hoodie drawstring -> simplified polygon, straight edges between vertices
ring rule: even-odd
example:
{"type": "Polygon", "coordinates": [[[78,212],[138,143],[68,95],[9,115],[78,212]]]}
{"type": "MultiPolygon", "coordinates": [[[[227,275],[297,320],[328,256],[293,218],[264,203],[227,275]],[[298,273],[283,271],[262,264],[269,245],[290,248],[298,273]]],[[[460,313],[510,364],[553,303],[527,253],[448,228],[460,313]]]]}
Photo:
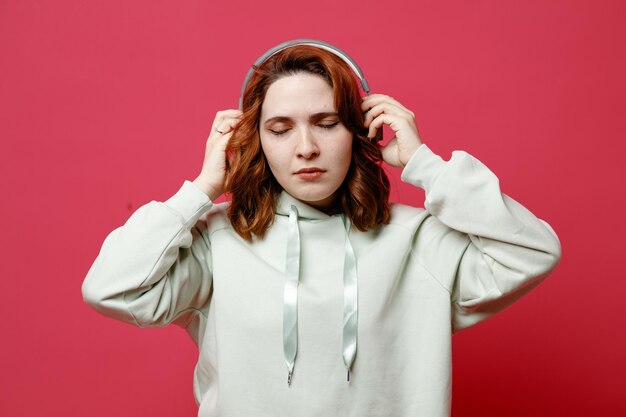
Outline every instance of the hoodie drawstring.
{"type": "Polygon", "coordinates": [[[343,320],[343,338],[342,355],[347,371],[347,381],[350,382],[350,371],[356,355],[357,345],[357,323],[358,314],[357,279],[357,272],[355,255],[349,239],[350,222],[345,215],[342,214],[345,231],[345,247],[344,260],[343,283],[344,297],[343,320]]]}
{"type": "MultiPolygon", "coordinates": [[[[297,351],[298,338],[297,334],[298,330],[297,294],[299,281],[300,259],[300,238],[298,222],[298,210],[293,204],[290,210],[287,243],[284,296],[283,321],[283,346],[285,359],[288,370],[287,384],[291,384],[297,351]]],[[[343,360],[347,370],[347,381],[350,382],[350,371],[357,352],[358,313],[357,272],[355,255],[349,239],[350,221],[342,214],[345,231],[344,265],[343,272],[343,287],[344,291],[342,353],[343,360]]]]}
{"type": "Polygon", "coordinates": [[[299,281],[300,257],[300,240],[298,223],[298,212],[296,207],[292,205],[290,210],[287,243],[284,296],[283,321],[283,341],[284,355],[288,370],[288,385],[290,385],[294,367],[297,350],[298,336],[298,322],[297,293],[299,281]]]}

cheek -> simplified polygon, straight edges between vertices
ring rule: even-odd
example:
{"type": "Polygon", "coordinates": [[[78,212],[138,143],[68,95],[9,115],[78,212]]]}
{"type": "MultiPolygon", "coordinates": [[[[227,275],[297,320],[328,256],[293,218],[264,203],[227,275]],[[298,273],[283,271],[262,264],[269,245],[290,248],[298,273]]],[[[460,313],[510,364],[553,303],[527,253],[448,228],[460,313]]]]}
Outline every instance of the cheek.
{"type": "Polygon", "coordinates": [[[280,146],[280,144],[261,140],[261,146],[262,150],[269,165],[271,170],[275,177],[280,175],[282,169],[286,167],[287,162],[285,158],[286,152],[285,146],[280,146]]]}
{"type": "Polygon", "coordinates": [[[334,148],[334,153],[338,162],[342,164],[347,171],[350,164],[352,157],[352,137],[349,137],[337,142],[339,143],[335,150],[334,148]]]}
{"type": "Polygon", "coordinates": [[[266,159],[270,165],[274,164],[273,160],[272,155],[274,155],[274,152],[272,148],[271,142],[267,140],[261,135],[260,139],[261,149],[266,159]]]}

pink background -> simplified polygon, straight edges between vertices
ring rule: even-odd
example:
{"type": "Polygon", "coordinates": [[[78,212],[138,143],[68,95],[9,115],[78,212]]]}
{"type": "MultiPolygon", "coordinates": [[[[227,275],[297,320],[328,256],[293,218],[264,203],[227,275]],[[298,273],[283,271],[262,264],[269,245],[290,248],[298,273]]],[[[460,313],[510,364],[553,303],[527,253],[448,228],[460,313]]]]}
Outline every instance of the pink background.
{"type": "MultiPolygon", "coordinates": [[[[424,142],[447,161],[456,148],[472,153],[499,176],[502,190],[555,227],[563,245],[563,261],[550,278],[522,301],[494,318],[454,337],[454,417],[626,415],[623,400],[626,336],[621,324],[626,275],[619,259],[624,260],[624,156],[626,136],[626,1],[354,1],[320,0],[303,3],[291,1],[44,1],[4,0],[0,2],[0,232],[1,273],[0,416],[194,416],[198,412],[192,396],[192,375],[197,349],[183,331],[175,327],[142,330],[101,316],[83,304],[80,286],[106,235],[124,222],[135,209],[153,199],[162,201],[199,173],[207,135],[216,110],[236,107],[241,83],[249,65],[268,48],[288,39],[307,37],[325,40],[345,50],[359,62],[375,92],[390,94],[415,112],[424,142]]],[[[393,200],[423,206],[423,192],[400,184],[398,170],[390,170],[394,185],[393,200]]]]}

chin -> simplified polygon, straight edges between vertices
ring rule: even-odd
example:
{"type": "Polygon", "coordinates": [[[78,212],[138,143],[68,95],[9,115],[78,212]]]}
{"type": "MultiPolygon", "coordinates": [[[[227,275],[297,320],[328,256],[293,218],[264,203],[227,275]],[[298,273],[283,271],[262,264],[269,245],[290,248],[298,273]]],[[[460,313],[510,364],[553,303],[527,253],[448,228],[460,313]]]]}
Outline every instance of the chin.
{"type": "Polygon", "coordinates": [[[294,197],[303,202],[314,207],[323,211],[326,209],[334,207],[336,200],[336,196],[332,193],[326,193],[322,194],[318,194],[296,195],[294,197]]]}

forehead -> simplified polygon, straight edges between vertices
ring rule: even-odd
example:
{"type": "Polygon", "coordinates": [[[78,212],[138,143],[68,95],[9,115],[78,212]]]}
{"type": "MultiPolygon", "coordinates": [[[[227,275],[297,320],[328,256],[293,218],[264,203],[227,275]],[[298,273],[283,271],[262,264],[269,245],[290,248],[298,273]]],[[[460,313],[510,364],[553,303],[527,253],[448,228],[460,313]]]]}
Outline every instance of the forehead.
{"type": "Polygon", "coordinates": [[[271,84],[268,89],[262,106],[261,115],[261,120],[277,116],[298,117],[307,117],[311,114],[323,112],[335,112],[334,101],[332,88],[325,79],[320,76],[308,73],[297,73],[297,74],[286,76],[279,79],[271,84]]]}

